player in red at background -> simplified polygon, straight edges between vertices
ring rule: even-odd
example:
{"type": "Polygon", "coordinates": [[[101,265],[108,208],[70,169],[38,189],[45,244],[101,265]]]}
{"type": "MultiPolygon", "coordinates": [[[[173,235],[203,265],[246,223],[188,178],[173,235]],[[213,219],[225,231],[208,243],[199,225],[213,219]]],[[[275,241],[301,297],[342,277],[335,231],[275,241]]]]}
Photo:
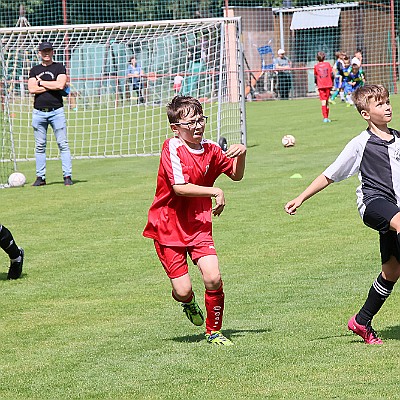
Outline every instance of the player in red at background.
{"type": "Polygon", "coordinates": [[[314,73],[315,83],[318,89],[319,95],[321,102],[321,106],[323,118],[324,123],[332,122],[329,118],[329,106],[328,102],[333,84],[333,72],[332,67],[329,63],[325,61],[326,54],[321,51],[317,53],[317,57],[318,63],[314,67],[314,73]]]}
{"type": "Polygon", "coordinates": [[[220,332],[224,308],[224,292],[218,260],[212,236],[212,215],[219,216],[225,208],[224,192],[219,188],[213,186],[217,178],[223,173],[236,182],[243,178],[245,167],[246,147],[242,144],[232,144],[225,154],[217,144],[204,138],[205,125],[207,120],[200,103],[197,99],[187,96],[175,96],[167,107],[167,114],[174,137],[166,140],[162,147],[155,197],[148,214],[148,222],[144,230],[143,235],[154,240],[155,250],[172,284],[172,297],[177,301],[182,303],[183,310],[190,321],[199,327],[204,321],[203,313],[196,301],[188,271],[187,254],[200,270],[205,287],[206,329],[206,338],[209,343],[221,345],[232,345],[231,341],[220,332]],[[212,199],[216,200],[214,208],[212,199]]]}

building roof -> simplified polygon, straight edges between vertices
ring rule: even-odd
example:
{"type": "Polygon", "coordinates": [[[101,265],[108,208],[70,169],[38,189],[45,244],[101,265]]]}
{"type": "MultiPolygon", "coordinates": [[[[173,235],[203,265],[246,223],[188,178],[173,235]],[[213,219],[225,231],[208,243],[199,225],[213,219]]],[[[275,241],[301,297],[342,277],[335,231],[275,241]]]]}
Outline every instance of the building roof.
{"type": "Polygon", "coordinates": [[[313,11],[327,9],[332,9],[337,8],[339,9],[355,7],[359,7],[359,2],[351,2],[347,3],[338,3],[334,4],[318,5],[314,6],[294,7],[290,7],[272,8],[273,13],[290,13],[304,11],[313,11]]]}
{"type": "Polygon", "coordinates": [[[291,20],[290,30],[295,30],[308,29],[330,27],[337,27],[339,22],[341,8],[332,8],[330,9],[324,9],[305,11],[297,11],[293,13],[292,22],[291,20]]]}

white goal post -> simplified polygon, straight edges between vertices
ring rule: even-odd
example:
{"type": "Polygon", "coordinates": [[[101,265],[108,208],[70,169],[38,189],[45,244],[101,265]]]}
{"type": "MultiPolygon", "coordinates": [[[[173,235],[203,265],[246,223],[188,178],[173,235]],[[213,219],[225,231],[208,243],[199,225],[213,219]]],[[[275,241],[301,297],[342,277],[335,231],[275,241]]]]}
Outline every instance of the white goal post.
{"type": "Polygon", "coordinates": [[[0,111],[0,188],[7,187],[8,179],[9,175],[15,171],[16,171],[16,161],[14,149],[12,129],[10,114],[8,107],[9,105],[8,101],[2,101],[6,99],[6,93],[8,93],[7,82],[4,75],[1,71],[4,64],[3,54],[0,50],[0,97],[2,100],[0,111]]]}
{"type": "MultiPolygon", "coordinates": [[[[7,159],[25,160],[34,159],[34,142],[31,118],[33,99],[26,88],[30,68],[39,63],[38,46],[41,41],[51,41],[54,47],[54,61],[65,63],[72,92],[64,101],[67,118],[69,144],[74,158],[117,157],[159,154],[163,140],[170,135],[165,106],[176,93],[198,97],[203,104],[205,115],[209,116],[206,136],[217,142],[222,135],[230,143],[241,142],[246,143],[243,58],[240,37],[240,18],[213,18],[205,19],[163,21],[151,22],[42,27],[20,27],[0,29],[0,74],[2,107],[1,146],[11,148],[0,153],[3,163],[7,159]],[[141,70],[139,85],[127,76],[127,66],[134,55],[141,70]],[[183,79],[180,89],[174,88],[174,79],[179,74],[183,79]]],[[[53,136],[49,131],[47,154],[48,159],[58,158],[58,149],[53,136]]]]}

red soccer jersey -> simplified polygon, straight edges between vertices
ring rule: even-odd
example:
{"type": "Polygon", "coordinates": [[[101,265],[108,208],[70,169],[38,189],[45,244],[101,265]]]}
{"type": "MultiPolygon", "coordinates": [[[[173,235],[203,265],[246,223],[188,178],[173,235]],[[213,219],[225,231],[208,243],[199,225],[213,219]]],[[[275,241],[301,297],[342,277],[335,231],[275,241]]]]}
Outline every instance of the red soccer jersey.
{"type": "Polygon", "coordinates": [[[332,71],[332,67],[328,62],[324,61],[325,62],[318,62],[314,67],[314,75],[316,79],[316,84],[319,89],[327,88],[331,88],[333,86],[332,71]]]}
{"type": "Polygon", "coordinates": [[[143,233],[145,237],[154,239],[164,245],[185,247],[194,245],[211,237],[212,231],[212,199],[208,197],[195,197],[177,196],[174,191],[172,185],[190,183],[197,185],[212,187],[217,177],[223,173],[229,176],[233,173],[233,159],[226,157],[219,146],[214,142],[207,140],[202,140],[202,150],[194,150],[185,145],[179,138],[169,138],[163,144],[158,173],[155,197],[148,214],[148,221],[143,233]]]}

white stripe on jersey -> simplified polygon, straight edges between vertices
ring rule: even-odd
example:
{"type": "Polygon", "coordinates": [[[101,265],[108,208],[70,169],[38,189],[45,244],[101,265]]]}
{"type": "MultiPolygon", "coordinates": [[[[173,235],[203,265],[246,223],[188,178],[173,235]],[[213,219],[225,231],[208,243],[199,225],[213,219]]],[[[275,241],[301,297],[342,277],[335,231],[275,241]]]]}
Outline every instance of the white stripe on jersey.
{"type": "Polygon", "coordinates": [[[395,194],[396,202],[397,205],[400,206],[400,137],[397,135],[395,135],[395,140],[393,144],[389,146],[390,165],[392,173],[392,183],[395,194]]]}
{"type": "Polygon", "coordinates": [[[169,143],[169,151],[170,155],[171,163],[174,179],[174,183],[177,184],[184,184],[185,182],[180,159],[178,156],[177,152],[177,148],[184,144],[179,140],[170,140],[169,143]]]}
{"type": "Polygon", "coordinates": [[[204,153],[204,147],[203,147],[205,143],[213,143],[219,148],[218,144],[214,142],[204,138],[201,142],[201,149],[192,149],[185,145],[179,138],[175,137],[170,140],[168,144],[168,148],[170,156],[171,163],[174,179],[174,184],[186,184],[182,168],[181,159],[178,155],[178,148],[182,147],[189,152],[195,154],[200,154],[204,153]]]}

